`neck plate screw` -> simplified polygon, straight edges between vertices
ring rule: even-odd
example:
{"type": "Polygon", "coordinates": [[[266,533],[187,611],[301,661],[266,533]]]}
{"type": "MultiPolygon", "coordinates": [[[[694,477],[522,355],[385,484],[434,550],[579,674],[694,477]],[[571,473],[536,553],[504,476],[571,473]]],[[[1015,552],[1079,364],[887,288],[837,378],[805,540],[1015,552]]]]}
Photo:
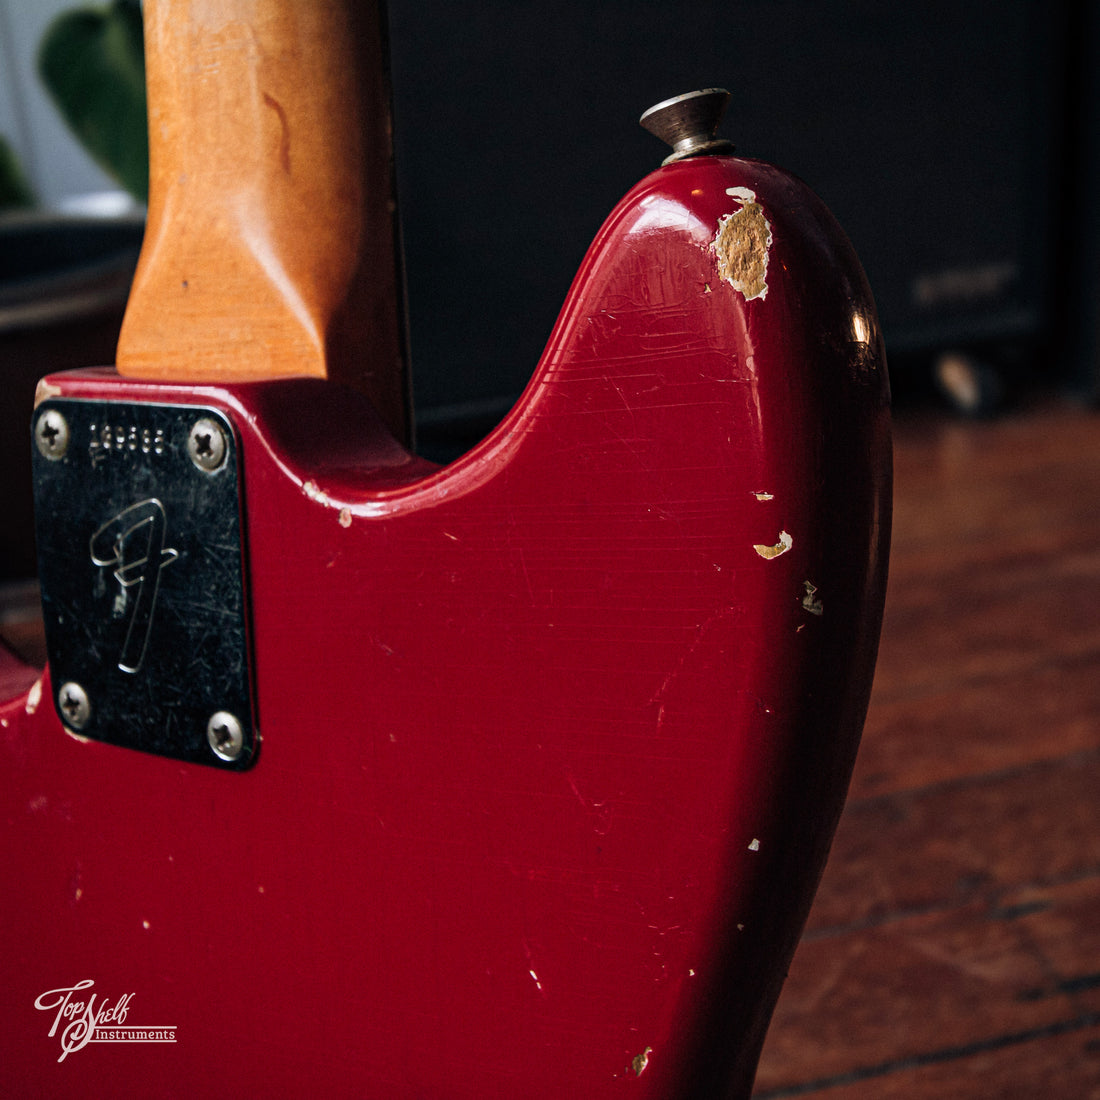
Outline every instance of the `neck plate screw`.
{"type": "Polygon", "coordinates": [[[35,441],[39,451],[44,457],[52,461],[60,460],[67,451],[70,439],[68,423],[63,415],[55,409],[48,409],[40,415],[35,425],[35,441]]]}

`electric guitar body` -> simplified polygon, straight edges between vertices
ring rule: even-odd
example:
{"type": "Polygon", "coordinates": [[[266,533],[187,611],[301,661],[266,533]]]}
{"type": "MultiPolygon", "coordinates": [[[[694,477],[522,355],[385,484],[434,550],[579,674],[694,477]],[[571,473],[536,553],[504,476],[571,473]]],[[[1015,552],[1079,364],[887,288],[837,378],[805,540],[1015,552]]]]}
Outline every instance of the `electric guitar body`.
{"type": "Polygon", "coordinates": [[[882,608],[889,520],[888,384],[874,307],[856,259],[825,207],[793,177],[758,162],[705,153],[668,164],[641,181],[614,210],[588,252],[529,387],[505,422],[464,457],[441,469],[411,455],[366,395],[329,377],[241,377],[125,364],[45,379],[33,419],[38,544],[50,665],[37,677],[8,660],[0,670],[0,881],[0,1083],[11,1096],[311,1095],[401,1098],[748,1096],[765,1030],[815,889],[843,801],[867,705],[882,608]]]}

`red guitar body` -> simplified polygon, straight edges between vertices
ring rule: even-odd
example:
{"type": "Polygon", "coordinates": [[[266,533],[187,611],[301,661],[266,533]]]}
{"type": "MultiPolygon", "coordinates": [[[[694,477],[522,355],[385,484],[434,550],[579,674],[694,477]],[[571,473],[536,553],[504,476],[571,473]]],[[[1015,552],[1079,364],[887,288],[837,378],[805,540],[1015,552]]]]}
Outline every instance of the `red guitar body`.
{"type": "MultiPolygon", "coordinates": [[[[591,247],[526,394],[490,438],[442,469],[407,454],[358,396],[319,379],[194,386],[134,381],[105,368],[50,377],[40,392],[59,410],[194,406],[231,424],[239,469],[253,741],[235,765],[174,759],[65,727],[66,702],[50,670],[0,705],[0,938],[0,1091],[13,1096],[347,1096],[380,1098],[747,1097],[770,1014],[804,922],[842,805],[868,700],[882,606],[889,521],[888,385],[874,308],[857,262],[832,218],[808,189],[775,168],[731,157],[703,156],[658,169],[623,198],[591,247]]],[[[144,496],[139,487],[65,535],[86,559],[98,529],[144,496]]],[[[104,436],[75,434],[62,463],[100,467],[104,436]]],[[[143,668],[129,674],[135,696],[188,688],[145,680],[143,668]]],[[[148,627],[150,655],[171,625],[159,610],[148,627]]],[[[47,629],[67,630],[64,611],[46,600],[47,629]]],[[[168,509],[166,546],[188,522],[168,509]]],[[[162,573],[200,568],[184,554],[162,573]]],[[[121,436],[109,462],[134,450],[121,436]]],[[[7,660],[7,684],[24,674],[7,660]]]]}

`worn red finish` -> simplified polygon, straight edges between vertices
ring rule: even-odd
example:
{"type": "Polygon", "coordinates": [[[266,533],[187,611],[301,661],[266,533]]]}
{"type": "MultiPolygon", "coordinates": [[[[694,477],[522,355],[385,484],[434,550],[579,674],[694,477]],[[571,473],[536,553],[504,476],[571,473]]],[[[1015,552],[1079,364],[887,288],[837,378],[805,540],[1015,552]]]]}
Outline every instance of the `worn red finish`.
{"type": "Polygon", "coordinates": [[[817,198],[780,170],[747,160],[703,156],[657,170],[625,196],[591,248],[528,390],[504,423],[469,454],[442,470],[410,456],[386,433],[362,398],[317,379],[207,387],[135,382],[102,368],[49,379],[68,398],[212,404],[229,414],[242,443],[256,700],[262,743],[255,765],[241,774],[185,764],[70,736],[55,717],[49,678],[0,706],[0,939],[0,1090],[10,1095],[308,1095],[407,1098],[747,1096],[769,1016],[811,900],[846,790],[867,702],[880,623],[889,521],[888,386],[873,303],[850,247],[817,198]],[[98,1006],[126,997],[126,1026],[172,1026],[175,1043],[90,1044],[67,1054],[40,995],[92,979],[98,1006]],[[770,226],[765,295],[751,300],[720,277],[714,243],[721,219],[746,203],[749,188],[770,226]]]}

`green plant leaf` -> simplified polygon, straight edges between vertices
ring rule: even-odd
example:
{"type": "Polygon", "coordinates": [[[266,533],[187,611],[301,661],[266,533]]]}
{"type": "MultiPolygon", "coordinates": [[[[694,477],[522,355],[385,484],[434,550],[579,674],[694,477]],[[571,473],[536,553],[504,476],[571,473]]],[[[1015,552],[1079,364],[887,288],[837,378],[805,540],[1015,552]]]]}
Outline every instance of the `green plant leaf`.
{"type": "Polygon", "coordinates": [[[49,26],[40,48],[38,60],[39,74],[66,122],[94,159],[138,200],[148,201],[148,147],[142,18],[139,0],[114,0],[106,6],[82,8],[62,14],[49,26]]]}
{"type": "Polygon", "coordinates": [[[6,139],[0,136],[0,210],[34,206],[34,196],[15,154],[6,139]]]}

